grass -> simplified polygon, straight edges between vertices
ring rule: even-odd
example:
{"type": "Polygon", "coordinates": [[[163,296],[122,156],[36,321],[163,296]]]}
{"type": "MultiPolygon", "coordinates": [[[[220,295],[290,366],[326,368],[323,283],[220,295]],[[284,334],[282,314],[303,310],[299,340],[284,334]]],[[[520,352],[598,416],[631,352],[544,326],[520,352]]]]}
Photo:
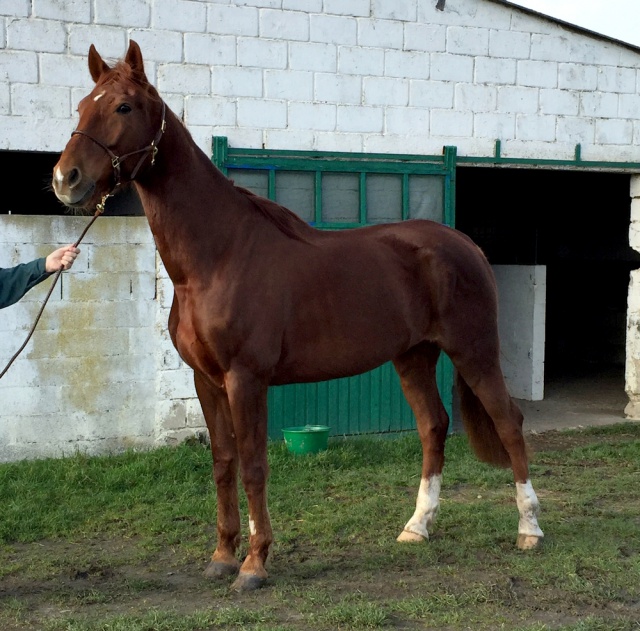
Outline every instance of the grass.
{"type": "Polygon", "coordinates": [[[215,543],[215,498],[209,450],[197,444],[93,459],[80,454],[61,460],[29,461],[0,465],[0,628],[57,631],[197,631],[207,629],[238,629],[270,631],[365,629],[413,629],[545,631],[640,631],[640,425],[624,425],[541,436],[530,473],[542,505],[540,524],[547,534],[542,548],[525,554],[514,547],[518,520],[511,472],[490,468],[474,460],[464,436],[452,435],[447,442],[441,510],[428,545],[397,545],[394,539],[414,509],[422,453],[415,433],[388,440],[367,438],[331,441],[329,450],[313,456],[294,456],[280,443],[270,444],[269,505],[276,539],[268,566],[269,586],[253,594],[235,596],[225,583],[207,583],[200,574],[215,543]]]}

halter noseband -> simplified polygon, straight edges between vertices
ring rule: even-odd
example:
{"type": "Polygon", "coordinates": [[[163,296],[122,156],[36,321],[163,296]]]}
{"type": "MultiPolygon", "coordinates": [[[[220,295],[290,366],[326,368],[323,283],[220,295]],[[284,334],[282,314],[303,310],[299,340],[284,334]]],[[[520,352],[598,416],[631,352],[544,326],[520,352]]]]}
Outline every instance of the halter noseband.
{"type": "Polygon", "coordinates": [[[83,130],[74,130],[71,135],[81,135],[86,137],[101,147],[110,157],[115,176],[115,183],[111,192],[121,185],[121,176],[120,165],[126,158],[139,153],[145,154],[140,159],[131,174],[130,179],[134,180],[148,153],[151,153],[151,165],[153,166],[155,162],[155,158],[158,151],[157,146],[165,131],[166,127],[166,104],[162,101],[162,118],[160,127],[156,135],[149,145],[137,150],[118,156],[108,147],[102,142],[98,140],[83,130]]]}

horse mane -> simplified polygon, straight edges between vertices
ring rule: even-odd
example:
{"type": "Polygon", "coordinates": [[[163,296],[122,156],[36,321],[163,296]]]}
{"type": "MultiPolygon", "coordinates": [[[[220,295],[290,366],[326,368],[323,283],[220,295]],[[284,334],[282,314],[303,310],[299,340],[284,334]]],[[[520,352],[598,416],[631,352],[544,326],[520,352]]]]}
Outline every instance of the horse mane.
{"type": "Polygon", "coordinates": [[[310,227],[307,223],[290,210],[283,206],[273,201],[258,195],[248,189],[238,186],[231,180],[235,190],[241,193],[251,201],[254,208],[264,217],[279,229],[283,233],[289,237],[298,241],[309,242],[308,236],[310,227]]]}

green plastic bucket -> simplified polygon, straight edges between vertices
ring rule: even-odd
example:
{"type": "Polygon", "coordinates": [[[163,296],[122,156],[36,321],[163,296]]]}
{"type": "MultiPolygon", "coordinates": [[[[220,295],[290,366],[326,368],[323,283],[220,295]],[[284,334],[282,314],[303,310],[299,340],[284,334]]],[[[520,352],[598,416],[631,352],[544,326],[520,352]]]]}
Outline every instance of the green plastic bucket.
{"type": "Polygon", "coordinates": [[[283,428],[284,440],[289,451],[295,454],[313,454],[327,449],[330,428],[328,426],[314,425],[308,425],[304,426],[283,428]]]}

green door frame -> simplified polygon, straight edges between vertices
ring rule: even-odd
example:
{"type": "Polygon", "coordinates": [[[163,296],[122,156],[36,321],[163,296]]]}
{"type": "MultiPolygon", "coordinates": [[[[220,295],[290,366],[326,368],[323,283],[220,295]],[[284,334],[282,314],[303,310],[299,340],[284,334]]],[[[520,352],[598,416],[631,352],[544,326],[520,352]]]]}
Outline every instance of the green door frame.
{"type": "MultiPolygon", "coordinates": [[[[227,176],[235,170],[257,170],[266,172],[268,197],[275,201],[277,172],[285,171],[310,172],[314,174],[314,226],[321,229],[345,229],[368,225],[367,214],[366,182],[368,174],[395,174],[402,178],[402,219],[409,219],[410,179],[411,175],[430,175],[443,177],[443,224],[455,226],[455,183],[457,156],[457,147],[444,147],[442,156],[399,155],[231,148],[226,137],[212,137],[212,162],[227,176]],[[325,222],[322,216],[322,176],[326,173],[353,173],[359,176],[359,209],[357,222],[325,222]]],[[[399,381],[390,362],[374,371],[359,376],[311,384],[295,384],[269,388],[269,434],[271,438],[282,438],[281,429],[289,425],[320,424],[332,426],[333,433],[344,434],[381,433],[415,430],[415,419],[401,392],[399,381]]],[[[443,353],[437,367],[437,379],[443,403],[451,419],[453,404],[453,365],[443,353]]]]}

